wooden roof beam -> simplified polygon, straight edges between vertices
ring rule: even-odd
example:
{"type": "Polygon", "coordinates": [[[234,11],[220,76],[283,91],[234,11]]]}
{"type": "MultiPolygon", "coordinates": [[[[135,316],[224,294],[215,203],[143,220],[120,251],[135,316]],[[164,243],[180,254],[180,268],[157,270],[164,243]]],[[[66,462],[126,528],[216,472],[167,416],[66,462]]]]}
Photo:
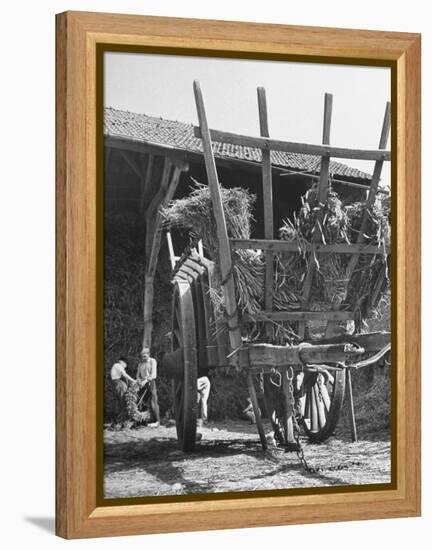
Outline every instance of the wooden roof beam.
{"type": "MultiPolygon", "coordinates": [[[[226,143],[260,149],[302,154],[325,157],[339,158],[360,160],[387,161],[391,161],[391,152],[387,150],[367,150],[337,147],[328,145],[318,145],[284,141],[261,137],[255,137],[214,130],[210,130],[210,134],[212,141],[226,143]]],[[[202,137],[198,127],[194,127],[194,131],[195,137],[202,137]]]]}

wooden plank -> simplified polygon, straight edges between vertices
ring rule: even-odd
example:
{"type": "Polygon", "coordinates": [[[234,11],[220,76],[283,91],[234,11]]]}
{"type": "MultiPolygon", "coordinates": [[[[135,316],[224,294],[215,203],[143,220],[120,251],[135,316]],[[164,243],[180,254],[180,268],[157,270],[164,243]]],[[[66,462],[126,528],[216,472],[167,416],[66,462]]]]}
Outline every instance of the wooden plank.
{"type": "MultiPolygon", "coordinates": [[[[391,161],[391,152],[372,149],[364,149],[345,148],[326,145],[319,145],[284,141],[261,137],[256,137],[215,130],[210,130],[210,137],[212,141],[254,148],[285,152],[311,155],[315,156],[374,161],[378,160],[387,161],[391,161]]],[[[201,133],[198,127],[194,127],[194,136],[200,138],[201,133]]]]}
{"type": "MultiPolygon", "coordinates": [[[[273,204],[272,170],[271,165],[271,151],[263,148],[262,153],[262,184],[264,212],[264,235],[265,239],[273,239],[274,235],[273,204]]],[[[266,250],[265,257],[264,297],[265,310],[273,310],[273,297],[274,257],[270,250],[266,250]]],[[[261,137],[269,137],[268,117],[267,108],[266,93],[264,87],[258,87],[257,89],[260,130],[261,137]]],[[[268,338],[272,339],[274,335],[274,326],[270,323],[266,323],[266,334],[268,338]]]]}
{"type": "Polygon", "coordinates": [[[330,363],[344,362],[348,360],[356,360],[365,350],[344,344],[313,345],[308,347],[300,346],[282,346],[267,344],[249,344],[250,367],[265,366],[276,367],[293,365],[297,364],[320,365],[330,363]]]}
{"type": "Polygon", "coordinates": [[[232,265],[231,254],[228,237],[219,183],[212,147],[211,139],[200,85],[198,81],[194,81],[194,91],[198,117],[201,130],[200,135],[202,141],[205,159],[206,170],[208,179],[216,225],[217,235],[219,246],[219,264],[223,286],[225,302],[225,307],[228,319],[227,322],[229,330],[230,344],[233,351],[242,346],[241,333],[238,324],[237,306],[236,302],[234,282],[232,271],[232,265]]]}
{"type": "MultiPolygon", "coordinates": [[[[150,218],[147,222],[148,231],[152,230],[151,237],[146,243],[146,270],[144,294],[144,324],[143,347],[151,347],[153,324],[152,318],[153,313],[154,276],[156,271],[157,261],[159,253],[162,233],[162,216],[159,210],[154,217],[150,218]]],[[[173,173],[161,206],[165,206],[171,200],[176,188],[182,171],[175,167],[173,173]]]]}
{"type": "MultiPolygon", "coordinates": [[[[318,204],[323,207],[327,201],[328,193],[328,184],[330,159],[327,157],[322,157],[321,161],[320,176],[318,187],[318,204]]],[[[316,268],[315,252],[313,250],[308,260],[306,276],[303,288],[303,307],[305,307],[308,303],[316,268]]],[[[332,95],[326,93],[324,100],[323,142],[327,146],[330,141],[331,118],[332,108],[332,95]]],[[[323,217],[323,212],[321,207],[315,226],[315,230],[311,240],[315,245],[321,241],[321,224],[323,217]]],[[[299,323],[298,332],[300,339],[304,339],[306,327],[305,323],[299,323]]]]}
{"type": "MultiPolygon", "coordinates": [[[[365,239],[365,232],[369,216],[368,211],[374,204],[383,166],[383,161],[377,160],[375,164],[369,192],[357,239],[357,244],[363,243],[365,239]]],[[[391,104],[387,101],[383,122],[379,143],[379,149],[385,149],[389,136],[391,120],[391,104]]],[[[350,280],[360,258],[359,254],[353,254],[348,264],[346,271],[346,279],[350,280]]],[[[338,303],[334,304],[334,309],[339,309],[346,298],[348,291],[349,284],[347,284],[344,295],[339,297],[338,303]]],[[[325,334],[327,337],[331,337],[335,330],[336,325],[333,323],[328,323],[325,334]]]]}
{"type": "MultiPolygon", "coordinates": [[[[351,244],[347,243],[321,244],[305,243],[301,243],[305,251],[315,250],[315,252],[323,253],[354,254],[352,253],[370,254],[374,255],[379,254],[383,255],[389,253],[389,251],[377,246],[360,243],[355,243],[351,244]]],[[[231,249],[256,249],[269,250],[275,252],[300,252],[298,242],[278,240],[255,239],[229,239],[231,249]]]]}
{"type": "MultiPolygon", "coordinates": [[[[242,341],[238,320],[237,308],[232,267],[231,254],[227,232],[224,212],[210,135],[201,89],[198,81],[194,81],[194,92],[203,145],[207,175],[212,199],[213,211],[215,217],[219,248],[219,265],[222,279],[229,334],[230,346],[235,353],[230,357],[234,364],[242,363],[242,358],[245,354],[240,352],[242,341]]],[[[258,430],[263,450],[267,447],[264,430],[252,377],[249,373],[246,380],[256,420],[258,430]]],[[[248,363],[247,355],[244,360],[248,363]]]]}
{"type": "Polygon", "coordinates": [[[167,204],[164,200],[169,184],[170,180],[170,175],[171,169],[173,165],[169,158],[165,157],[164,160],[163,168],[160,185],[158,190],[154,195],[150,203],[147,207],[144,207],[146,215],[150,217],[153,215],[160,206],[163,200],[167,204]]]}
{"type": "MultiPolygon", "coordinates": [[[[152,222],[153,227],[152,238],[149,261],[146,268],[148,273],[155,273],[160,246],[162,231],[162,227],[163,217],[159,209],[152,222]]],[[[180,169],[174,167],[174,170],[165,193],[160,204],[160,207],[164,207],[171,201],[177,187],[181,173],[180,169]]]]}
{"type": "Polygon", "coordinates": [[[150,275],[146,275],[144,283],[143,324],[143,333],[142,348],[146,347],[150,348],[152,339],[153,323],[153,310],[154,288],[154,277],[150,275]]]}
{"type": "MultiPolygon", "coordinates": [[[[318,187],[318,202],[321,204],[325,204],[327,200],[329,180],[329,174],[330,156],[322,156],[321,162],[320,177],[318,187]]],[[[328,145],[330,142],[331,118],[333,101],[333,95],[325,92],[324,105],[323,141],[323,145],[328,145]]]]}
{"type": "Polygon", "coordinates": [[[150,187],[151,183],[152,172],[154,164],[154,155],[148,154],[148,158],[145,176],[141,182],[140,197],[140,204],[139,208],[141,213],[144,213],[145,207],[145,203],[146,195],[150,187]]]}
{"type": "Polygon", "coordinates": [[[356,319],[357,315],[356,313],[349,311],[271,311],[263,311],[253,315],[242,315],[242,322],[250,322],[265,321],[270,319],[274,321],[310,321],[331,320],[346,321],[356,319]]]}

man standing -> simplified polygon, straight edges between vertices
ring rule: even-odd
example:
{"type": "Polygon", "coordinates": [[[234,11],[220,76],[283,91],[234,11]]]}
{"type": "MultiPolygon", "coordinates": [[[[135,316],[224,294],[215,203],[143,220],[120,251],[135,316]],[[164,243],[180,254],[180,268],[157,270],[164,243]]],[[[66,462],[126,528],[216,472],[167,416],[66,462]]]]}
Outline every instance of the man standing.
{"type": "Polygon", "coordinates": [[[120,357],[118,361],[112,366],[110,374],[111,380],[114,388],[115,398],[115,420],[120,423],[123,424],[126,419],[126,415],[124,398],[129,382],[135,383],[134,379],[126,373],[127,362],[124,357],[120,357]]]}
{"type": "Polygon", "coordinates": [[[149,348],[143,348],[140,355],[141,359],[137,371],[137,381],[140,382],[142,387],[148,385],[151,397],[151,408],[156,421],[147,425],[153,429],[160,425],[160,415],[158,401],[156,382],[157,374],[157,363],[155,359],[151,357],[149,348]]]}
{"type": "Polygon", "coordinates": [[[198,418],[197,425],[200,427],[203,423],[207,423],[208,419],[208,409],[207,404],[211,386],[209,378],[206,376],[202,376],[197,379],[198,401],[198,418]]]}

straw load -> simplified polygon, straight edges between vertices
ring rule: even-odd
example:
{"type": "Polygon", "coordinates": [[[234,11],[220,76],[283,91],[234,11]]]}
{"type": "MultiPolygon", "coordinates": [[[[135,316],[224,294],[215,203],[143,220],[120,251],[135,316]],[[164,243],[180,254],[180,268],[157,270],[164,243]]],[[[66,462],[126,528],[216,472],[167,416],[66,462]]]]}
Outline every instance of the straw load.
{"type": "MultiPolygon", "coordinates": [[[[279,239],[297,243],[297,252],[274,253],[273,308],[279,311],[327,311],[333,309],[356,311],[360,322],[370,317],[388,287],[389,281],[387,250],[390,254],[390,202],[388,193],[379,193],[374,205],[367,213],[367,220],[363,242],[381,247],[386,253],[373,255],[360,255],[351,277],[346,276],[351,254],[331,253],[318,253],[311,259],[308,245],[313,241],[325,244],[342,243],[356,243],[365,210],[365,202],[344,204],[330,186],[327,203],[321,207],[318,203],[316,187],[312,187],[303,197],[301,209],[294,218],[285,220],[278,232],[279,239]],[[308,267],[312,260],[314,265],[312,285],[305,305],[305,284],[308,267]]],[[[185,198],[174,200],[163,212],[167,226],[188,231],[193,240],[202,239],[206,255],[218,265],[218,243],[209,187],[195,181],[191,193],[185,198]]],[[[265,255],[261,250],[232,250],[233,270],[238,307],[241,315],[253,314],[263,310],[264,294],[265,255]]],[[[221,188],[221,192],[229,238],[250,239],[252,234],[255,197],[244,188],[221,188]]],[[[293,343],[298,342],[297,323],[291,322],[276,322],[275,341],[293,343]]],[[[246,330],[248,338],[263,338],[260,324],[250,324],[246,330]]],[[[223,312],[223,301],[221,289],[217,287],[211,294],[217,310],[223,312]]]]}

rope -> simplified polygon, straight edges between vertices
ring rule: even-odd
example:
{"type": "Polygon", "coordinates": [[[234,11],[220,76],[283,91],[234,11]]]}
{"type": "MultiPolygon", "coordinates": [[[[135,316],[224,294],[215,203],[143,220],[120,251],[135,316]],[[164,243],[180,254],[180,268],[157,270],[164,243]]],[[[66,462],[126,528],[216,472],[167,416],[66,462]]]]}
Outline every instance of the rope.
{"type": "Polygon", "coordinates": [[[225,286],[227,283],[229,279],[232,275],[233,271],[232,270],[232,262],[230,268],[228,272],[225,276],[221,281],[221,286],[225,286]]]}

